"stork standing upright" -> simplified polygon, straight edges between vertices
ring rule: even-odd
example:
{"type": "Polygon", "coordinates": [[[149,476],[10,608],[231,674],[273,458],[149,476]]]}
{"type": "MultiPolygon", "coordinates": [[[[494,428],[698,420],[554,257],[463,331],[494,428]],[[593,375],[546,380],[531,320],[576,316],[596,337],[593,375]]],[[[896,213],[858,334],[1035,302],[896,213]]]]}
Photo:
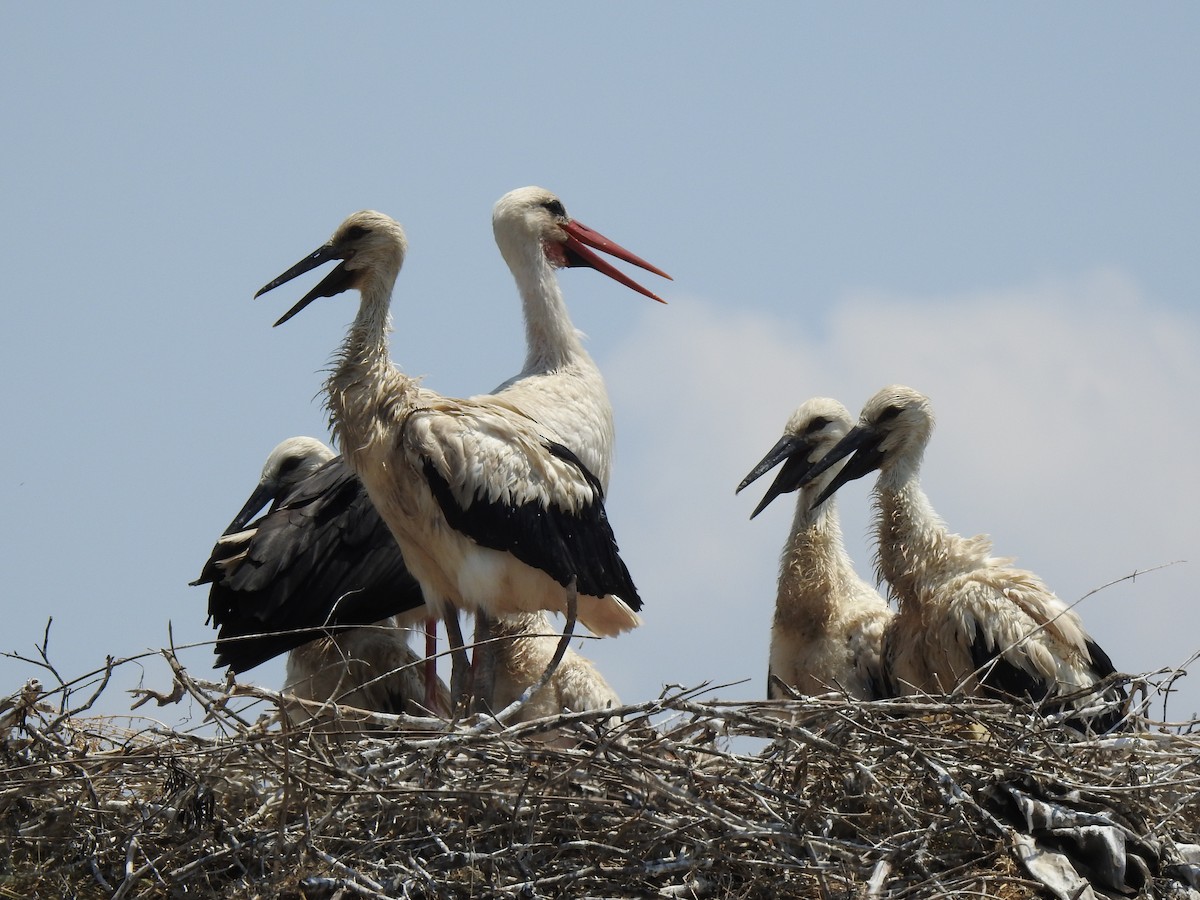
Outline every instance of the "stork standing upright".
{"type": "MultiPolygon", "coordinates": [[[[787,696],[775,680],[803,694],[818,694],[837,689],[856,699],[881,699],[885,693],[880,650],[883,634],[893,615],[885,600],[857,574],[842,541],[836,508],[832,499],[814,508],[813,501],[837,471],[831,468],[799,490],[792,527],[782,552],[771,638],[768,677],[768,698],[781,699],[787,696]]],[[[782,462],[782,468],[750,518],[757,516],[777,495],[797,490],[801,477],[848,433],[853,423],[848,410],[835,399],[816,397],[805,402],[789,418],[782,438],[738,486],[738,492],[782,462]]]]}
{"type": "Polygon", "coordinates": [[[557,268],[588,266],[657,301],[665,302],[589,249],[589,245],[666,278],[670,276],[567,215],[561,200],[547,189],[532,186],[511,191],[499,199],[493,208],[493,230],[496,243],[516,282],[521,297],[526,336],[526,358],[521,371],[494,390],[497,395],[557,433],[607,491],[611,475],[614,433],[612,408],[601,373],[586,349],[568,314],[556,272],[557,268]]]}
{"type": "MultiPolygon", "coordinates": [[[[238,673],[309,640],[316,630],[341,625],[362,625],[381,617],[416,609],[423,604],[419,586],[408,573],[394,540],[374,509],[362,485],[340,456],[316,470],[282,465],[302,441],[281,443],[265,470],[262,484],[227,532],[240,532],[220,540],[198,583],[211,582],[210,613],[221,630],[217,646],[218,665],[231,665],[238,673]],[[216,567],[232,556],[236,564],[248,556],[252,564],[236,573],[221,574],[216,567]],[[246,523],[270,498],[277,501],[254,529],[241,532],[246,523]]],[[[655,296],[594,255],[567,242],[566,224],[602,244],[602,238],[567,217],[560,200],[544,188],[528,187],[509,192],[496,203],[492,219],[497,242],[519,285],[525,316],[528,355],[523,370],[496,390],[563,435],[606,490],[611,468],[612,412],[602,378],[569,320],[553,270],[560,265],[589,265],[649,296],[655,296]]],[[[304,661],[315,658],[312,649],[289,658],[289,683],[310,683],[304,661]]],[[[333,453],[317,440],[305,439],[326,459],[333,453]]],[[[328,672],[324,659],[316,662],[328,672]]]]}
{"type": "MultiPolygon", "coordinates": [[[[889,582],[899,610],[884,639],[885,664],[893,691],[900,694],[951,692],[1025,698],[1053,709],[1068,703],[1061,697],[1092,688],[1116,671],[1109,657],[1086,632],[1081,621],[1035,574],[1013,566],[1010,559],[991,557],[991,542],[983,535],[966,538],[949,532],[920,487],[918,471],[935,422],[928,398],[909,387],[893,385],[881,390],[864,405],[858,425],[800,480],[802,484],[815,480],[837,461],[853,454],[816,498],[818,505],[849,481],[879,470],[875,491],[879,572],[889,582]]],[[[1107,686],[1100,700],[1105,709],[1087,721],[1094,728],[1107,731],[1121,722],[1126,694],[1120,686],[1107,686]]],[[[1098,702],[1086,696],[1069,702],[1076,708],[1098,702]]]]}
{"type": "MultiPolygon", "coordinates": [[[[597,634],[615,634],[635,626],[641,602],[619,554],[604,512],[602,484],[556,432],[520,406],[521,395],[551,397],[547,407],[572,401],[568,391],[554,399],[555,380],[547,379],[540,393],[523,382],[542,376],[562,325],[528,311],[545,268],[561,309],[551,264],[587,264],[636,286],[589,250],[587,244],[655,271],[643,261],[566,217],[555,197],[534,205],[544,211],[547,227],[516,262],[505,252],[526,300],[527,332],[540,338],[531,341],[526,370],[497,394],[456,401],[425,389],[390,363],[387,342],[390,295],[407,246],[402,229],[388,217],[368,210],[352,215],[322,247],[259,291],[259,295],[331,259],[342,262],[275,324],[285,321],[314,299],[355,288],[362,294],[359,310],[327,384],[327,405],[337,439],[398,543],[429,604],[443,613],[452,636],[458,627],[452,607],[495,614],[542,609],[565,610],[568,584],[578,582],[580,620],[597,634]]],[[[596,437],[595,447],[611,443],[611,424],[596,437]]],[[[505,253],[504,229],[497,224],[497,239],[505,253]]],[[[507,221],[498,203],[497,223],[507,221]]]]}

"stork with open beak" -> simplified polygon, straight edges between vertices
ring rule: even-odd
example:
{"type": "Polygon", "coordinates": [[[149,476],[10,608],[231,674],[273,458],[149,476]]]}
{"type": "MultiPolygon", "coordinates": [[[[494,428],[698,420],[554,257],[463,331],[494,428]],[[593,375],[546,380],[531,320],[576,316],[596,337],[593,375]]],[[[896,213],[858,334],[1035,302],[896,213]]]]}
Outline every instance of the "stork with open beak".
{"type": "MultiPolygon", "coordinates": [[[[495,394],[455,401],[422,388],[392,365],[387,350],[390,293],[407,247],[401,228],[384,215],[367,211],[350,216],[327,243],[259,291],[264,293],[326,262],[338,259],[338,265],[279,320],[286,321],[315,299],[355,288],[363,294],[359,310],[327,386],[327,404],[337,439],[395,537],[431,605],[443,612],[453,637],[451,607],[492,613],[565,608],[565,585],[578,579],[580,620],[599,634],[612,634],[636,626],[640,599],[619,557],[603,508],[603,482],[584,462],[590,456],[606,482],[611,448],[611,413],[597,373],[598,392],[566,370],[575,367],[595,371],[566,315],[552,270],[561,264],[582,262],[611,275],[612,266],[592,253],[591,246],[657,272],[635,255],[567,218],[558,199],[539,189],[523,189],[502,198],[493,217],[498,241],[525,300],[528,349],[526,368],[495,394]],[[576,453],[568,433],[577,424],[576,453]],[[583,390],[583,404],[570,394],[583,390]]],[[[618,271],[618,280],[654,296],[618,271]]]]}
{"type": "Polygon", "coordinates": [[[798,481],[802,485],[815,481],[841,460],[847,460],[813,501],[819,505],[846,483],[878,470],[875,493],[879,572],[889,582],[899,610],[884,639],[885,667],[895,694],[964,692],[1029,700],[1053,711],[1099,704],[1104,710],[1074,723],[1107,732],[1122,722],[1127,695],[1119,685],[1101,683],[1116,673],[1108,654],[1089,636],[1080,619],[1034,573],[1014,567],[1009,559],[991,556],[991,542],[983,535],[967,538],[949,532],[918,483],[921,462],[935,422],[929,398],[907,386],[893,385],[880,390],[864,406],[857,425],[798,481]],[[1094,688],[1100,695],[1061,699],[1094,688]]]}
{"type": "Polygon", "coordinates": [[[885,600],[858,576],[843,544],[836,506],[831,500],[814,508],[813,501],[835,474],[836,468],[800,488],[800,482],[813,466],[847,434],[853,422],[849,413],[837,400],[819,397],[806,401],[789,418],[782,438],[738,486],[738,492],[777,466],[781,469],[750,517],[755,517],[780,494],[799,490],[791,529],[781,555],[768,670],[768,699],[784,699],[787,695],[782,685],[809,696],[836,690],[856,699],[880,699],[884,694],[881,648],[882,636],[893,615],[885,600]]]}

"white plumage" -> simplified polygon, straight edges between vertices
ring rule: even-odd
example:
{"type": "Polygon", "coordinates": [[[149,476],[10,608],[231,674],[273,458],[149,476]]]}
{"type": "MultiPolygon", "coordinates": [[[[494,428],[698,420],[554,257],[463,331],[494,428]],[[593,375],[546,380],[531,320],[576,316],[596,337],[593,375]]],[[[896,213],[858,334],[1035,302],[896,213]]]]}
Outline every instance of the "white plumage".
{"type": "MultiPolygon", "coordinates": [[[[433,710],[426,709],[425,661],[409,644],[409,630],[393,618],[371,626],[356,628],[334,636],[320,638],[291,651],[288,655],[284,693],[302,700],[323,704],[330,703],[371,711],[400,715],[448,714],[450,710],[449,692],[441,681],[435,677],[433,710]]],[[[316,711],[299,703],[288,706],[292,724],[302,724],[316,716],[316,711]]]]}
{"type": "MultiPolygon", "coordinates": [[[[544,614],[537,612],[503,617],[496,622],[494,633],[497,643],[497,662],[495,701],[497,709],[502,709],[520,698],[527,688],[537,682],[550,663],[561,638],[544,614]]],[[[582,712],[620,706],[620,699],[592,663],[569,647],[550,680],[521,710],[518,721],[527,721],[569,711],[582,712]]]]}
{"type": "MultiPolygon", "coordinates": [[[[854,453],[818,497],[818,504],[848,481],[879,470],[875,491],[879,572],[889,582],[899,610],[884,639],[885,661],[893,691],[901,694],[961,691],[1050,701],[1093,686],[1115,672],[1110,658],[1088,635],[1080,619],[1032,573],[1013,566],[1011,559],[991,557],[991,543],[984,535],[966,538],[949,532],[920,487],[918,470],[935,421],[928,398],[911,388],[895,385],[880,390],[864,407],[857,425],[805,478],[812,481],[836,461],[854,453]]],[[[1091,726],[1106,730],[1119,722],[1125,693],[1113,686],[1103,694],[1109,711],[1091,719],[1091,726]]]]}
{"type": "MultiPolygon", "coordinates": [[[[772,624],[768,676],[768,698],[777,699],[787,696],[774,679],[802,694],[819,694],[834,690],[858,699],[877,699],[883,696],[884,686],[881,658],[881,640],[892,613],[884,599],[857,574],[843,544],[833,498],[814,508],[813,501],[837,471],[831,469],[799,490],[792,526],[781,555],[775,611],[772,624]]],[[[782,438],[738,487],[739,491],[780,463],[784,465],[752,516],[757,514],[779,494],[797,489],[800,478],[847,434],[853,422],[844,405],[830,398],[812,398],[799,407],[789,419],[782,438]]]]}
{"type": "Polygon", "coordinates": [[[407,664],[419,658],[408,645],[409,627],[426,615],[418,586],[405,569],[398,549],[371,506],[338,465],[333,451],[317,439],[303,436],[285,439],[270,452],[255,490],[217,543],[198,583],[210,583],[209,613],[220,632],[216,647],[217,663],[242,673],[279,653],[288,651],[286,690],[306,700],[335,701],[386,713],[414,712],[419,700],[449,710],[434,691],[424,694],[426,673],[407,669],[407,664]],[[269,501],[272,508],[254,522],[248,522],[269,501]],[[384,614],[384,610],[408,610],[403,618],[384,614]]]}
{"type": "Polygon", "coordinates": [[[653,299],[661,299],[588,250],[590,245],[669,279],[665,273],[568,216],[560,199],[548,190],[532,186],[511,191],[498,200],[493,209],[493,229],[496,243],[516,282],[521,297],[526,335],[526,357],[522,370],[497,388],[494,394],[559,434],[607,492],[611,475],[614,437],[613,413],[601,372],[583,346],[582,337],[570,320],[555,270],[563,266],[588,266],[653,299]]]}
{"type": "MultiPolygon", "coordinates": [[[[402,550],[433,608],[451,607],[497,613],[565,608],[566,584],[578,579],[580,621],[599,634],[614,634],[635,626],[640,600],[619,555],[604,512],[602,484],[553,427],[529,414],[521,394],[543,397],[544,410],[571,408],[573,397],[555,390],[553,380],[535,390],[527,382],[542,376],[562,342],[554,336],[566,332],[579,351],[558,354],[567,363],[581,355],[593,371],[565,314],[548,259],[554,251],[558,265],[580,258],[603,271],[612,267],[589,260],[584,241],[641,264],[640,260],[567,219],[556,199],[538,204],[550,234],[510,243],[526,251],[515,263],[506,249],[504,199],[497,205],[496,236],[522,290],[530,339],[526,370],[497,394],[455,401],[424,389],[392,365],[387,350],[390,293],[407,247],[402,229],[388,217],[369,211],[356,213],[340,226],[328,243],[259,292],[268,290],[328,260],[341,259],[341,264],[279,321],[284,321],[315,298],[357,288],[362,294],[360,308],[326,388],[334,433],[402,550]],[[530,295],[536,300],[540,283],[551,314],[557,305],[562,316],[530,315],[530,295]]],[[[611,446],[611,416],[599,377],[601,414],[591,437],[579,449],[607,469],[606,446],[611,446]]]]}

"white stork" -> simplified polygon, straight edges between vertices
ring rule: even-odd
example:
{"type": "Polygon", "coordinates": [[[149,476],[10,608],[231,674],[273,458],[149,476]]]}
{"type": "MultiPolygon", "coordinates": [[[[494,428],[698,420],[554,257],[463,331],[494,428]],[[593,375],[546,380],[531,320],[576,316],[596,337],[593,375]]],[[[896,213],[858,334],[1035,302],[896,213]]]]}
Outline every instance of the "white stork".
{"type": "MultiPolygon", "coordinates": [[[[365,210],[348,218],[326,244],[259,291],[259,295],[331,259],[343,261],[276,323],[282,323],[316,298],[358,288],[363,298],[327,386],[327,403],[335,436],[393,534],[432,608],[442,612],[453,635],[457,625],[448,609],[478,610],[492,615],[541,609],[564,611],[569,582],[577,578],[580,620],[597,634],[612,635],[636,626],[641,602],[619,554],[604,512],[602,484],[554,429],[535,419],[503,391],[461,401],[424,389],[390,363],[388,344],[390,295],[407,247],[400,225],[380,213],[365,210]]],[[[587,249],[588,244],[641,265],[642,261],[543,204],[554,227],[526,257],[533,265],[553,254],[560,265],[581,259],[604,272],[612,268],[587,249]]]]}
{"type": "Polygon", "coordinates": [[[411,627],[427,613],[420,587],[407,570],[393,537],[375,512],[358,480],[328,446],[311,437],[292,437],[280,443],[268,457],[255,490],[215,546],[196,585],[209,583],[209,617],[219,629],[215,663],[242,673],[283,652],[288,652],[286,687],[308,700],[332,700],[365,672],[384,673],[401,670],[372,691],[341,701],[382,712],[409,712],[405,702],[423,697],[428,707],[440,702],[435,690],[423,691],[427,679],[436,686],[435,672],[408,674],[407,663],[414,656],[406,640],[411,627]],[[257,520],[249,522],[269,501],[272,507],[257,520]]]}
{"type": "MultiPolygon", "coordinates": [[[[837,689],[856,699],[879,699],[885,695],[880,651],[883,634],[893,614],[883,598],[858,576],[844,546],[833,499],[814,508],[813,501],[837,471],[831,469],[799,490],[792,527],[782,552],[771,638],[768,677],[768,699],[781,699],[787,696],[774,679],[802,694],[814,695],[837,689]]],[[[750,518],[758,515],[777,495],[796,490],[802,476],[850,431],[853,421],[843,404],[830,398],[812,398],[800,406],[788,420],[783,437],[739,485],[738,492],[782,462],[783,467],[750,518]]]]}
{"type": "Polygon", "coordinates": [[[329,447],[311,437],[294,437],[281,442],[269,455],[257,487],[216,544],[195,585],[209,584],[209,616],[218,631],[216,667],[229,666],[239,674],[319,636],[405,614],[406,624],[425,613],[420,587],[406,569],[391,534],[375,513],[355,477],[329,447]],[[249,521],[270,501],[270,510],[254,522],[249,521]]]}
{"type": "MultiPolygon", "coordinates": [[[[358,609],[365,606],[382,616],[414,609],[420,595],[392,538],[345,461],[339,457],[307,480],[288,463],[288,503],[266,517],[265,539],[252,542],[252,566],[237,579],[218,578],[213,566],[224,558],[244,553],[247,540],[255,531],[220,541],[199,583],[211,582],[210,611],[222,631],[217,645],[218,665],[232,664],[239,673],[308,639],[311,629],[345,620],[352,624],[367,624],[358,609]]],[[[568,443],[607,490],[612,450],[612,412],[600,373],[584,349],[566,311],[553,269],[562,265],[589,265],[650,296],[655,296],[591,253],[566,241],[565,222],[603,246],[616,246],[567,217],[560,200],[544,188],[528,187],[509,192],[496,203],[493,218],[496,240],[517,281],[523,301],[527,335],[527,357],[522,372],[496,389],[512,402],[569,439],[568,443]]],[[[261,486],[228,531],[237,531],[279,490],[270,460],[261,486]]],[[[333,453],[313,439],[307,439],[327,457],[333,453]]],[[[634,257],[616,247],[624,259],[634,257]]]]}
{"type": "MultiPolygon", "coordinates": [[[[497,642],[495,704],[497,709],[502,709],[519,699],[528,687],[537,682],[550,663],[561,638],[542,612],[512,614],[499,618],[494,626],[494,637],[497,642]]],[[[568,648],[550,680],[521,710],[516,721],[528,721],[569,711],[578,712],[607,709],[620,705],[620,699],[591,661],[568,648]]]]}
{"type": "MultiPolygon", "coordinates": [[[[854,454],[817,497],[818,505],[845,483],[878,469],[875,491],[879,573],[889,582],[899,610],[884,639],[885,666],[894,692],[898,694],[964,692],[1027,699],[1053,710],[1065,704],[1061,697],[1093,687],[1116,672],[1108,655],[1089,637],[1080,619],[1032,573],[1013,566],[1010,559],[991,557],[991,542],[983,535],[967,538],[950,533],[919,486],[919,468],[935,422],[928,398],[911,388],[895,385],[882,389],[865,404],[857,426],[800,480],[813,481],[835,462],[854,454]]],[[[1118,685],[1105,688],[1102,701],[1107,711],[1088,719],[1092,727],[1108,731],[1120,722],[1126,694],[1118,685]]],[[[1075,708],[1090,703],[1087,696],[1072,701],[1075,708]]]]}
{"type": "Polygon", "coordinates": [[[589,245],[669,279],[669,275],[568,216],[559,197],[541,187],[526,187],[509,192],[496,203],[493,212],[493,235],[521,295],[526,334],[526,359],[521,371],[498,387],[494,393],[560,435],[607,492],[611,473],[614,433],[612,409],[601,373],[583,345],[581,337],[570,319],[556,275],[557,268],[588,266],[655,300],[665,302],[590,250],[589,245]]]}
{"type": "MultiPolygon", "coordinates": [[[[293,650],[288,654],[284,695],[313,703],[332,703],[364,710],[399,715],[450,714],[451,704],[446,686],[433,674],[432,690],[427,690],[425,658],[413,650],[408,641],[409,629],[401,625],[395,617],[375,624],[316,639],[293,650]]],[[[318,716],[310,705],[288,704],[292,724],[301,725],[318,716]]]]}

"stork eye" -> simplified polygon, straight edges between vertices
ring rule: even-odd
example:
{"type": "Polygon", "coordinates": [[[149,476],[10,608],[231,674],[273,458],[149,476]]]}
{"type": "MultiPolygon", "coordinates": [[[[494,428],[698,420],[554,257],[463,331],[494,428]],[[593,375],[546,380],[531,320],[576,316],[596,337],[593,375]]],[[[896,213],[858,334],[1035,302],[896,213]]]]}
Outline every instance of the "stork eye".
{"type": "Polygon", "coordinates": [[[877,418],[877,422],[882,422],[897,417],[902,411],[902,407],[895,405],[891,405],[884,409],[877,418]]]}
{"type": "Polygon", "coordinates": [[[288,474],[298,468],[301,462],[301,458],[296,456],[289,456],[282,461],[279,467],[279,476],[288,474]]]}
{"type": "Polygon", "coordinates": [[[371,232],[369,229],[360,225],[354,225],[347,229],[344,235],[346,239],[353,240],[361,239],[371,232]]]}
{"type": "Polygon", "coordinates": [[[830,421],[828,418],[822,416],[818,416],[811,420],[805,431],[806,434],[815,434],[827,426],[830,421]]]}
{"type": "Polygon", "coordinates": [[[562,202],[556,199],[554,200],[546,201],[542,206],[555,217],[566,218],[566,213],[562,202]]]}

